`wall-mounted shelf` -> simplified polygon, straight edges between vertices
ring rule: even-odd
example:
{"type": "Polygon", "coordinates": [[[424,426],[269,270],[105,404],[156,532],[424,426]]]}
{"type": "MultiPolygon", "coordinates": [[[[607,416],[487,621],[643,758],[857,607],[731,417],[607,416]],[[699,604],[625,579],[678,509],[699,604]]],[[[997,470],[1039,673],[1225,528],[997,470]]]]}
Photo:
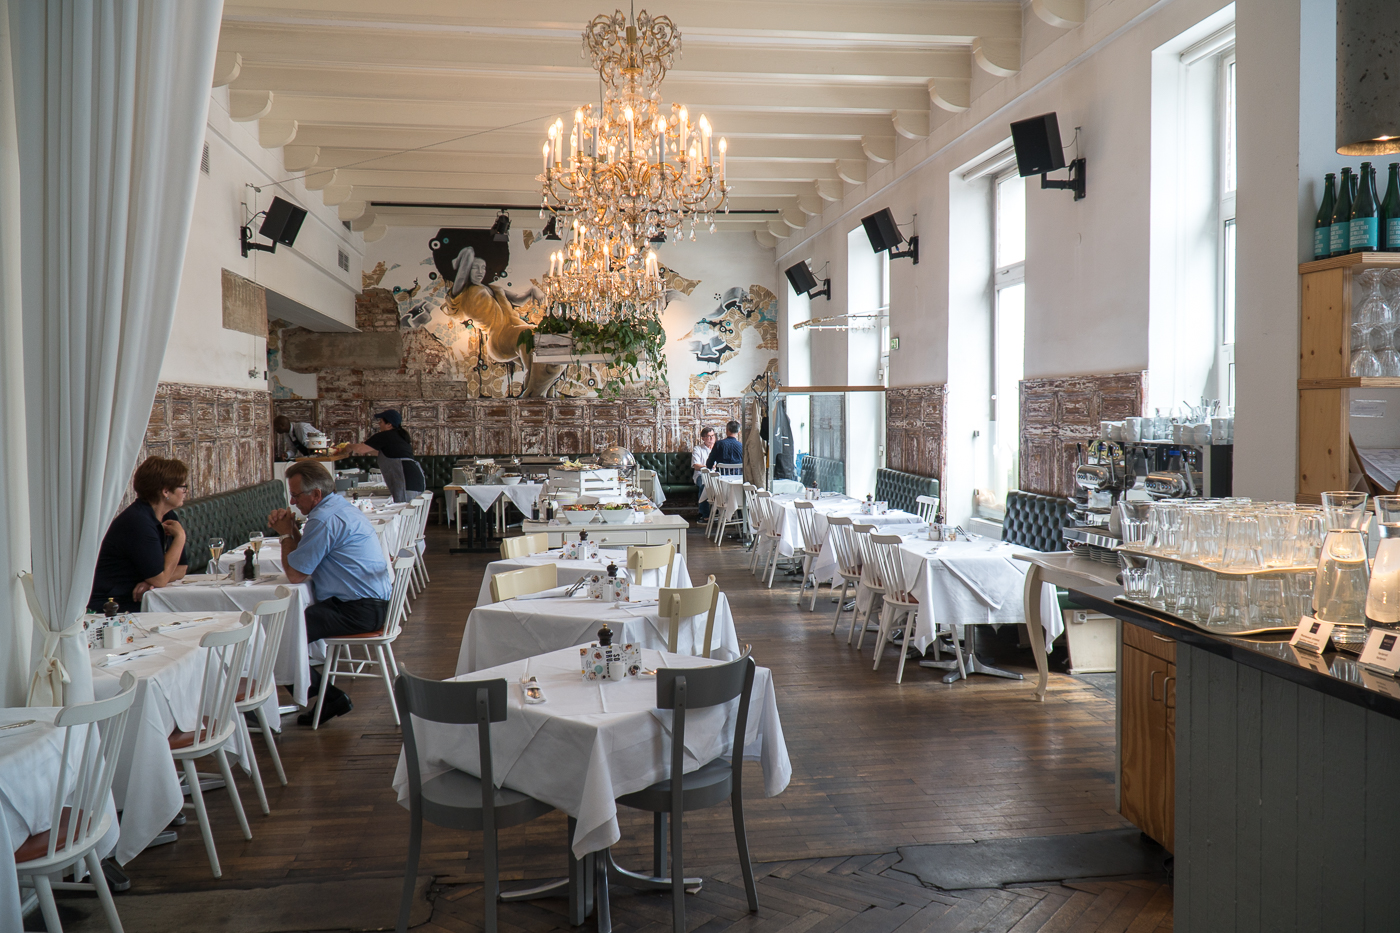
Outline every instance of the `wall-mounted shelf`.
{"type": "Polygon", "coordinates": [[[1377,388],[1400,388],[1400,377],[1338,377],[1336,378],[1322,378],[1300,379],[1298,384],[1299,390],[1318,389],[1377,388]]]}
{"type": "Polygon", "coordinates": [[[1367,252],[1351,254],[1300,264],[1299,269],[1300,274],[1347,268],[1354,266],[1389,267],[1400,266],[1400,253],[1386,252],[1367,252]]]}

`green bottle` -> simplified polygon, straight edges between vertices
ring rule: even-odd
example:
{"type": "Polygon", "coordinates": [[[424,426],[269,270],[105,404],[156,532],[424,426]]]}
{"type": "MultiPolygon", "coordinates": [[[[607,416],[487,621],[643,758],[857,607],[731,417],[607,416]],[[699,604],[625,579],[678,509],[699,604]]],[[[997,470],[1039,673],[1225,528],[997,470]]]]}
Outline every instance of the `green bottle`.
{"type": "Polygon", "coordinates": [[[1349,233],[1349,248],[1351,253],[1375,252],[1379,245],[1379,200],[1376,195],[1375,186],[1375,170],[1369,162],[1362,162],[1360,168],[1359,192],[1353,202],[1349,233]]]}
{"type": "Polygon", "coordinates": [[[1315,221],[1314,244],[1314,259],[1324,259],[1329,257],[1331,252],[1330,235],[1331,222],[1336,200],[1336,175],[1328,172],[1325,176],[1325,185],[1323,197],[1315,221]]]}
{"type": "Polygon", "coordinates": [[[1400,163],[1390,163],[1387,189],[1382,205],[1381,240],[1380,247],[1382,251],[1400,252],[1400,163]]]}
{"type": "Polygon", "coordinates": [[[1335,257],[1349,253],[1349,230],[1352,201],[1352,173],[1350,167],[1344,167],[1341,171],[1338,193],[1329,233],[1330,255],[1335,257]]]}

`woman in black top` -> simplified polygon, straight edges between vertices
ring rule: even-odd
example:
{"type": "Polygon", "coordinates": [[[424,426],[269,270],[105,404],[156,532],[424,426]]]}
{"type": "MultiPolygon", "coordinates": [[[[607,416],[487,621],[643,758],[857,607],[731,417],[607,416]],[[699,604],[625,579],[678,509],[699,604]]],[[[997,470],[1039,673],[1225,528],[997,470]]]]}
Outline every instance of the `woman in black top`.
{"type": "Polygon", "coordinates": [[[163,587],[184,577],[187,569],[185,552],[186,534],[174,510],[184,504],[187,493],[188,468],[182,461],[152,456],[135,470],[133,485],[138,498],[112,521],[100,548],[88,608],[99,612],[108,598],[114,598],[122,612],[139,612],[142,595],[151,588],[163,587]]]}
{"type": "Polygon", "coordinates": [[[377,455],[381,472],[395,502],[404,502],[425,490],[426,484],[422,469],[415,460],[410,435],[402,426],[402,416],[398,410],[388,409],[374,416],[377,433],[372,435],[363,443],[350,445],[349,449],[352,453],[364,455],[377,455]]]}

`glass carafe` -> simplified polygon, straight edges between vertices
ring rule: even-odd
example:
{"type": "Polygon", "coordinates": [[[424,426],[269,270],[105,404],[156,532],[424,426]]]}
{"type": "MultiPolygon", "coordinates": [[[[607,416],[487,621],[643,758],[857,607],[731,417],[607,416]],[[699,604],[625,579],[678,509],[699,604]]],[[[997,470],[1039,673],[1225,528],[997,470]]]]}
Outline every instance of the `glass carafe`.
{"type": "Polygon", "coordinates": [[[1366,516],[1367,494],[1359,492],[1324,492],[1322,496],[1328,529],[1317,568],[1313,600],[1314,615],[1319,619],[1341,625],[1364,626],[1369,578],[1366,548],[1363,532],[1366,516]]]}
{"type": "Polygon", "coordinates": [[[1388,628],[1400,628],[1400,496],[1377,496],[1374,500],[1379,538],[1377,553],[1371,574],[1366,603],[1366,615],[1368,623],[1388,628]]]}

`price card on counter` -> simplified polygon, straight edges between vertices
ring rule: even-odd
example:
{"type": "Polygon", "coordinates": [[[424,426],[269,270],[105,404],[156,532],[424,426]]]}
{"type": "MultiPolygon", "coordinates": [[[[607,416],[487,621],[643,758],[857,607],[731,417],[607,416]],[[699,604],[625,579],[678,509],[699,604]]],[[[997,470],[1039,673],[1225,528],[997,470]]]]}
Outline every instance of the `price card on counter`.
{"type": "Polygon", "coordinates": [[[1400,670],[1400,632],[1381,628],[1371,628],[1358,662],[1364,667],[1393,676],[1400,670]]]}
{"type": "Polygon", "coordinates": [[[1317,619],[1312,616],[1304,615],[1289,642],[1292,646],[1319,654],[1324,651],[1330,638],[1334,623],[1317,619]]]}

